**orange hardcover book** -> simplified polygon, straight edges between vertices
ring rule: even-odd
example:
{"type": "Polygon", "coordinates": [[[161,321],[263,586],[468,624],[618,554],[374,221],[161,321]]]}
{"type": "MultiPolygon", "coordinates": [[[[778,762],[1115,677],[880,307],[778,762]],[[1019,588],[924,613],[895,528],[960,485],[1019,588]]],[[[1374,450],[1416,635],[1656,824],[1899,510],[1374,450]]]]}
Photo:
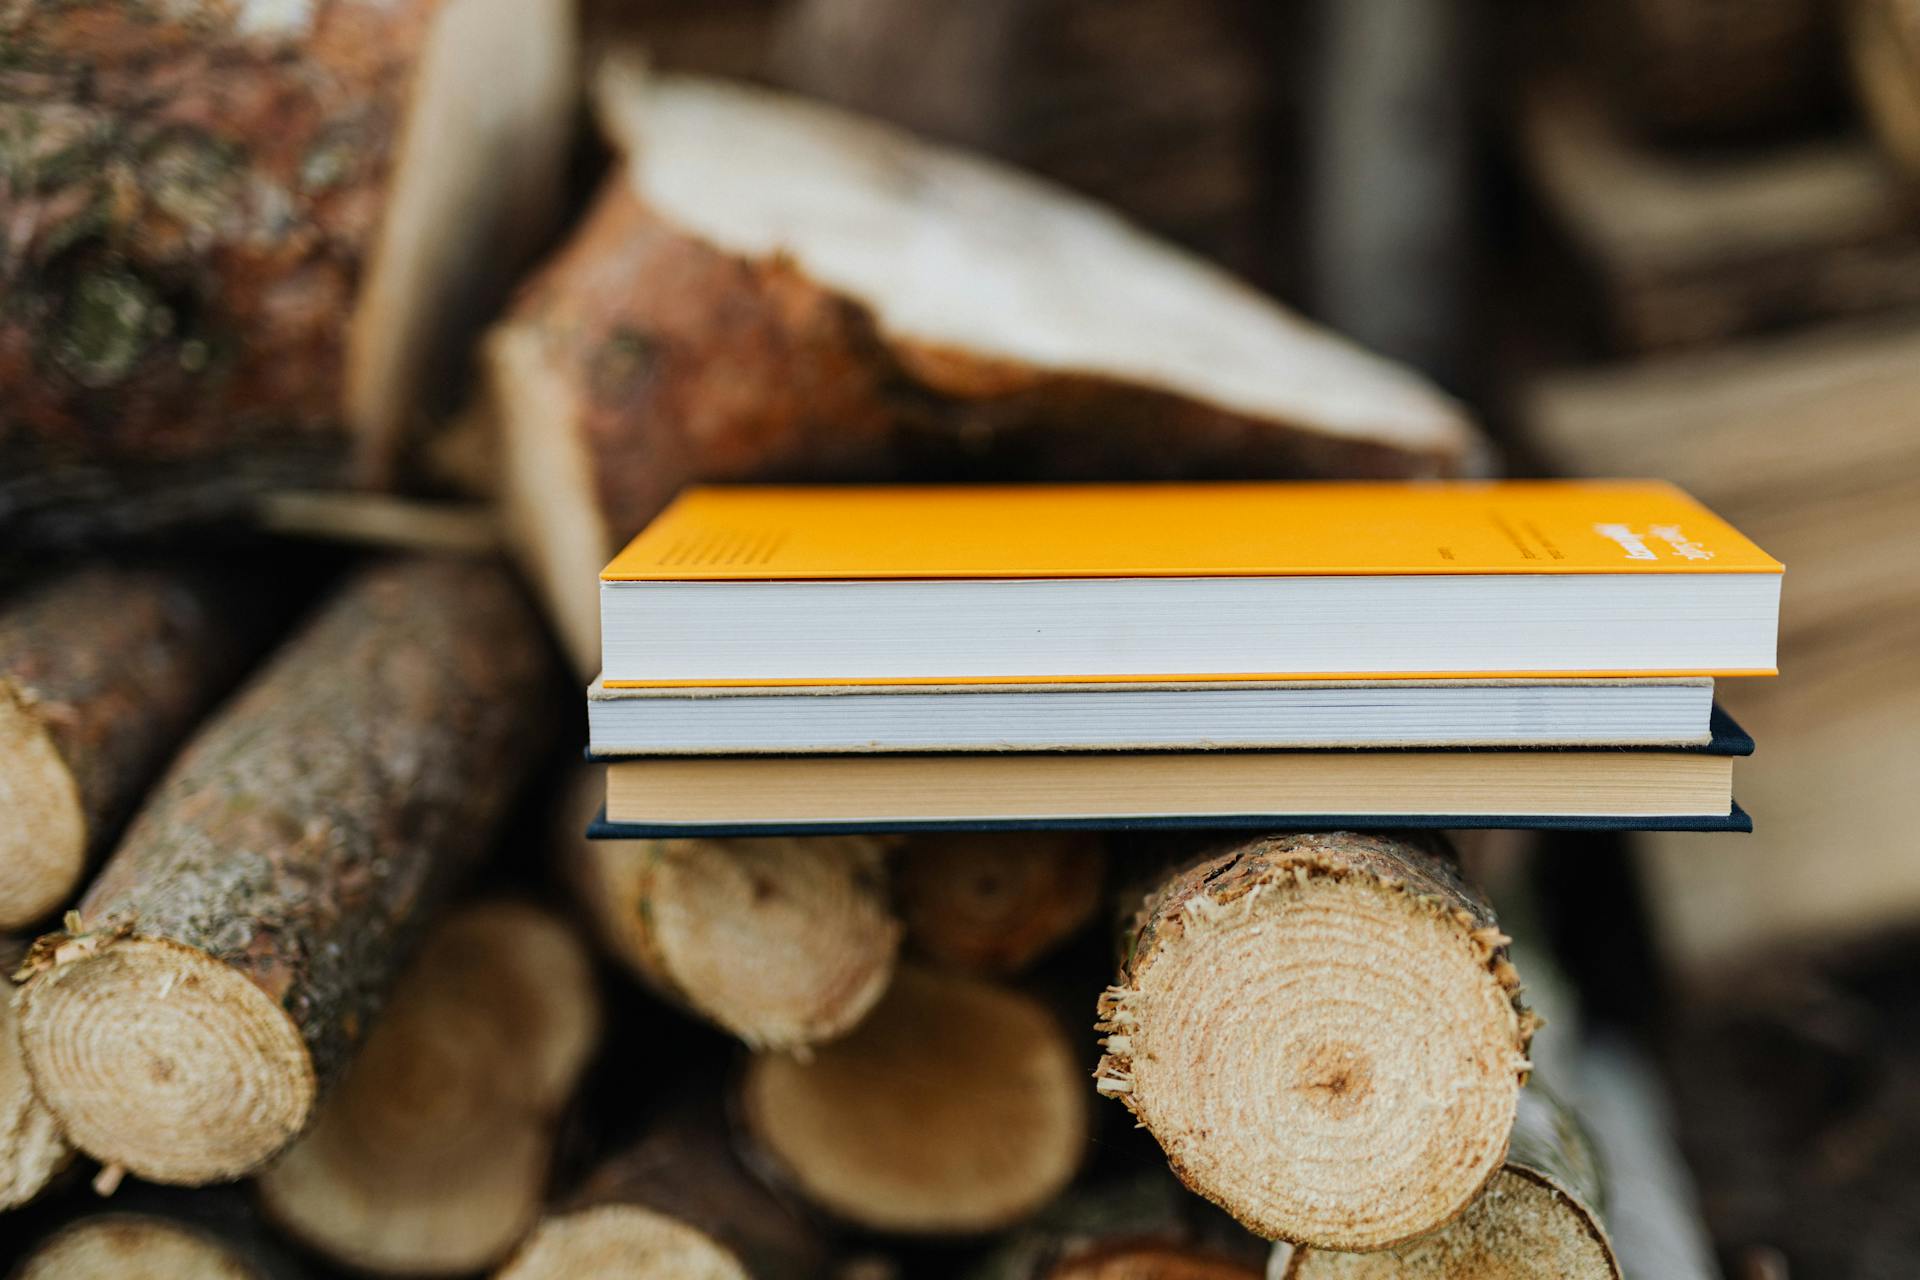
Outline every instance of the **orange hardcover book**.
{"type": "Polygon", "coordinates": [[[1736,675],[1772,673],[1782,565],[1700,504],[1664,482],[1524,482],[1491,483],[1312,483],[923,487],[706,487],[685,492],[602,572],[604,678],[609,688],[720,685],[1257,679],[1736,675]]]}

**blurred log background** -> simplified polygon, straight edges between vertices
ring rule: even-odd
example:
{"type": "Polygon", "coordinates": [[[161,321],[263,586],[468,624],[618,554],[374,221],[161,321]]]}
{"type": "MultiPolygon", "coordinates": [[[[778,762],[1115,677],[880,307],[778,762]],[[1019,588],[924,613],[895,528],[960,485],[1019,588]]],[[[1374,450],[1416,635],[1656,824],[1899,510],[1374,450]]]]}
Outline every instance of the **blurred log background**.
{"type": "Polygon", "coordinates": [[[94,3],[0,7],[0,882],[0,955],[25,984],[0,1021],[0,1269],[27,1276],[256,1276],[1253,1277],[1268,1245],[1176,1182],[1161,1148],[1196,1096],[1133,1098],[1158,1135],[1097,1096],[1096,1064],[1130,1044],[1112,938],[1190,853],[1124,840],[579,842],[579,615],[552,603],[551,580],[701,467],[847,478],[949,465],[981,435],[1040,446],[968,455],[997,474],[1650,474],[1677,479],[1788,563],[1780,680],[1724,684],[1724,702],[1760,742],[1739,778],[1757,835],[1463,839],[1457,891],[1512,1053],[1542,1013],[1530,1060],[1559,1098],[1549,1154],[1505,1141],[1513,1073],[1465,1150],[1493,1188],[1448,1230],[1410,1242],[1257,1210],[1182,1172],[1284,1245],[1268,1275],[1546,1275],[1526,1232],[1547,1233],[1588,1273],[1660,1280],[1873,1280],[1920,1275],[1920,848],[1910,803],[1920,740],[1920,7],[1909,0],[973,0],[317,0],[307,5],[94,3]],[[648,454],[631,415],[543,419],[562,393],[664,396],[659,349],[685,337],[644,266],[612,281],[591,254],[666,233],[610,198],[634,140],[600,135],[585,90],[605,55],[642,47],[652,63],[818,98],[1051,179],[1439,385],[1437,440],[1326,444],[1310,414],[1276,451],[1218,404],[1117,381],[1039,405],[931,392],[857,304],[771,270],[752,304],[864,379],[846,400],[887,448],[859,449],[802,410],[754,402],[722,348],[696,387],[741,434],[648,454]],[[491,717],[415,672],[465,664],[490,628],[491,717]],[[327,633],[328,615],[384,592],[389,644],[327,633]],[[588,350],[573,306],[588,283],[617,292],[610,341],[588,350]],[[190,1018],[164,1002],[176,970],[203,984],[190,1018]],[[93,1023],[152,1008],[137,1047],[93,1023]],[[558,384],[513,372],[531,332],[558,384]],[[1109,407],[1126,432],[1079,457],[1109,407]],[[333,770],[346,780],[316,795],[286,784],[333,770]]]}

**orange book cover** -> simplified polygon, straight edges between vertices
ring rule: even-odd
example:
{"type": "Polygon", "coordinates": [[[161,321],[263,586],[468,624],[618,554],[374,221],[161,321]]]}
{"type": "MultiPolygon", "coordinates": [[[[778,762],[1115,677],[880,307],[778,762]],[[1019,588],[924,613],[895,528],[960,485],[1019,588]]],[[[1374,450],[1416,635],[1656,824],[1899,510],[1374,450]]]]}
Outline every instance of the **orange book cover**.
{"type": "Polygon", "coordinates": [[[1643,481],[1512,481],[1435,483],[1296,482],[1102,485],[802,487],[715,486],[688,489],[606,566],[602,581],[714,581],[971,578],[1098,578],[1339,575],[1781,573],[1783,565],[1672,484],[1643,481]]]}

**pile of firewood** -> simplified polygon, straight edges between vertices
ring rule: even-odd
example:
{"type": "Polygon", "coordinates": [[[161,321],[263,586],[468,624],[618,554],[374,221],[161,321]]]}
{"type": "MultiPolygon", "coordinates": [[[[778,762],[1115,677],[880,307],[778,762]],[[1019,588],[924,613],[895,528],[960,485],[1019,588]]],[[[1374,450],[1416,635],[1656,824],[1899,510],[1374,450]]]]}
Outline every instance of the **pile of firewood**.
{"type": "MultiPolygon", "coordinates": [[[[966,1274],[989,1280],[1620,1274],[1635,1256],[1703,1276],[1657,1095],[1632,1051],[1584,1043],[1549,959],[1529,896],[1497,851],[1351,833],[1199,844],[1072,835],[586,842],[577,687],[598,668],[597,569],[692,480],[1476,476],[1492,455],[1466,411],[1418,377],[1314,327],[1149,229],[1256,271],[1268,93],[1241,6],[848,0],[590,8],[586,40],[563,5],[482,0],[190,3],[164,7],[15,5],[0,22],[0,547],[0,956],[18,986],[0,1010],[0,1250],[22,1277],[392,1275],[873,1277],[966,1274]],[[820,104],[823,97],[1044,170],[1062,186],[820,104]],[[661,71],[625,44],[637,24],[664,60],[743,78],[661,71]]],[[[1787,255],[1732,207],[1695,225],[1654,208],[1675,182],[1643,171],[1575,92],[1544,78],[1522,129],[1534,178],[1592,260],[1609,335],[1632,349],[1709,339],[1776,319],[1920,299],[1920,239],[1851,149],[1792,158],[1830,186],[1787,255]]],[[[1715,26],[1655,21],[1676,0],[1619,55],[1645,128],[1714,133],[1767,83],[1821,101],[1804,4],[1772,0],[1714,86],[1674,72],[1656,37],[1727,49],[1715,26]]],[[[1885,68],[1871,73],[1894,151],[1917,113],[1885,68]]]]}

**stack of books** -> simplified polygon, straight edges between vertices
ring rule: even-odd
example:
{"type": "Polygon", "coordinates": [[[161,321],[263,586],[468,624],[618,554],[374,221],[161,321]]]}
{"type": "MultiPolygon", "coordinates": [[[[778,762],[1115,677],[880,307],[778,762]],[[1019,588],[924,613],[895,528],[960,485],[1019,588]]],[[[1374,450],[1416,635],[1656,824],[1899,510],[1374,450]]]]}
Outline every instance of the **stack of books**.
{"type": "Polygon", "coordinates": [[[1749,830],[1732,794],[1733,761],[1753,744],[1713,703],[1715,677],[1773,675],[1783,566],[1675,487],[1641,482],[1510,482],[1451,484],[1284,483],[986,487],[717,487],[688,490],[607,566],[600,581],[604,671],[589,691],[590,754],[609,765],[599,836],[730,835],[1049,827],[1577,827],[1749,830]]]}

